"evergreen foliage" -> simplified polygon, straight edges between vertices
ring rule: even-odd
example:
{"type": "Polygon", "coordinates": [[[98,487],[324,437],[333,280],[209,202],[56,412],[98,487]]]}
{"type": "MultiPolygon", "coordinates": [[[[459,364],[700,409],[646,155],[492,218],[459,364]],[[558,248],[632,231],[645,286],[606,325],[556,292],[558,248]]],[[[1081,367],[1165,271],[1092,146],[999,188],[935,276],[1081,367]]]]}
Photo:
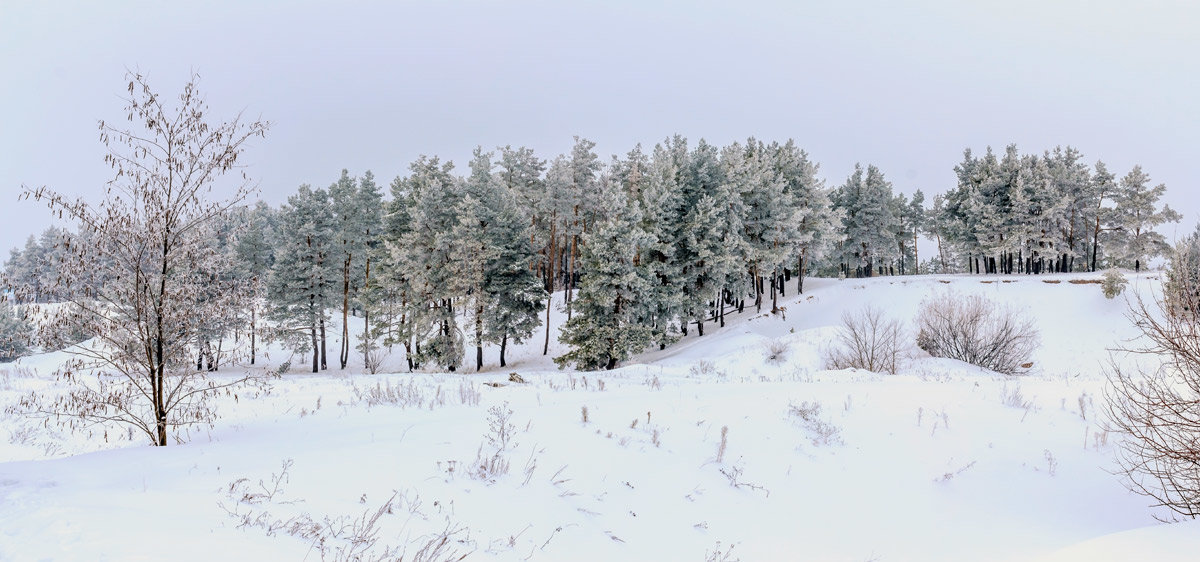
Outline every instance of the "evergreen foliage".
{"type": "Polygon", "coordinates": [[[29,350],[29,343],[33,334],[33,329],[24,317],[23,313],[6,300],[0,299],[0,362],[8,362],[16,359],[26,354],[29,350]]]}

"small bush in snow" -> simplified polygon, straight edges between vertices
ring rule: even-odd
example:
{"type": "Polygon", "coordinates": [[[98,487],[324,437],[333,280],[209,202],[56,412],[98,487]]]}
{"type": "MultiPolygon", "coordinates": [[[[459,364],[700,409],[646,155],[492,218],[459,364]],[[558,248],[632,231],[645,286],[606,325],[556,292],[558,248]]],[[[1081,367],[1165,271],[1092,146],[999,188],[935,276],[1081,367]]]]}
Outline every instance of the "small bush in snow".
{"type": "Polygon", "coordinates": [[[843,329],[838,336],[835,347],[826,352],[825,360],[828,368],[835,369],[856,368],[876,372],[895,373],[900,352],[903,329],[901,323],[893,319],[886,318],[881,310],[870,305],[858,311],[844,313],[842,319],[843,329]]]}
{"type": "Polygon", "coordinates": [[[718,374],[715,364],[711,361],[705,360],[700,360],[691,366],[689,370],[690,374],[694,377],[703,378],[709,378],[718,374]]]}
{"type": "Polygon", "coordinates": [[[425,398],[422,391],[412,379],[406,383],[393,383],[389,380],[384,382],[378,382],[372,387],[361,388],[356,385],[353,390],[357,399],[364,402],[369,406],[386,405],[394,405],[402,407],[420,407],[424,404],[425,398]]]}
{"type": "Polygon", "coordinates": [[[1012,385],[1004,384],[1001,389],[1001,400],[1004,405],[1015,408],[1028,410],[1032,408],[1033,404],[1031,400],[1027,399],[1024,395],[1020,386],[1016,384],[1012,385]]]}
{"type": "Polygon", "coordinates": [[[1005,374],[1014,374],[1022,364],[1027,362],[1039,343],[1038,332],[1030,320],[1020,317],[1014,309],[999,306],[981,295],[960,296],[954,293],[942,293],[923,302],[917,316],[918,333],[917,345],[934,356],[955,359],[1005,374]]]}
{"type": "Polygon", "coordinates": [[[1128,282],[1118,269],[1113,268],[1106,271],[1101,284],[1104,296],[1110,300],[1120,295],[1125,289],[1128,282]]]}
{"type": "Polygon", "coordinates": [[[805,401],[798,405],[793,403],[789,407],[789,415],[797,419],[801,425],[810,435],[813,445],[838,445],[843,444],[840,428],[821,419],[821,412],[822,408],[820,402],[809,402],[805,401]]]}
{"type": "Polygon", "coordinates": [[[785,362],[790,351],[790,344],[787,340],[780,338],[769,340],[764,345],[763,352],[766,363],[773,365],[778,365],[785,362]]]}

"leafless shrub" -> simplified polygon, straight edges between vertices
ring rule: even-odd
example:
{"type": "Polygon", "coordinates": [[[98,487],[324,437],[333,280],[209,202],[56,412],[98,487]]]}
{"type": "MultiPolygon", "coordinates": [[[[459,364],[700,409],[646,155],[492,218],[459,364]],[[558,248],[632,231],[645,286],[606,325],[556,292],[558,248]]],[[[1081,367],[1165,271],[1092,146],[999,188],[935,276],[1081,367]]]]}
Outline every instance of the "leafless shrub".
{"type": "Polygon", "coordinates": [[[712,550],[706,552],[705,562],[740,562],[740,559],[733,556],[733,550],[735,545],[730,545],[726,548],[722,550],[722,543],[717,541],[712,550]]]}
{"type": "Polygon", "coordinates": [[[586,405],[581,407],[581,420],[583,424],[587,424],[589,421],[589,414],[588,409],[586,405]]]}
{"type": "Polygon", "coordinates": [[[1047,463],[1047,473],[1051,476],[1055,476],[1058,464],[1058,462],[1049,449],[1044,449],[1044,457],[1047,463]]]}
{"type": "Polygon", "coordinates": [[[785,362],[790,352],[790,342],[782,338],[777,338],[764,342],[763,349],[764,360],[771,365],[779,365],[785,362]]]}
{"type": "Polygon", "coordinates": [[[1004,374],[1014,374],[1029,358],[1039,343],[1038,332],[1030,320],[1021,318],[1014,309],[999,306],[981,295],[960,296],[953,293],[942,293],[923,302],[917,316],[918,334],[917,345],[934,356],[959,360],[1004,374]]]}
{"type": "Polygon", "coordinates": [[[765,492],[766,497],[769,497],[770,491],[762,485],[755,483],[742,480],[743,469],[737,465],[727,468],[718,469],[727,479],[732,487],[737,488],[747,488],[753,490],[765,492]]]}
{"type": "MultiPolygon", "coordinates": [[[[237,522],[238,528],[259,528],[269,537],[282,533],[301,539],[310,544],[322,561],[343,562],[402,562],[406,561],[455,562],[465,559],[472,551],[462,552],[472,546],[467,529],[448,521],[442,530],[409,540],[406,544],[397,545],[381,540],[381,522],[385,516],[394,514],[397,507],[403,508],[407,496],[397,492],[377,508],[366,510],[357,515],[314,515],[304,512],[288,517],[276,516],[270,509],[282,505],[303,503],[302,499],[284,499],[281,486],[292,464],[289,459],[280,473],[273,474],[269,481],[259,480],[259,489],[250,488],[248,478],[240,478],[230,483],[226,491],[227,501],[218,502],[218,506],[237,522]]],[[[425,518],[419,510],[419,498],[408,500],[408,510],[412,515],[425,518]]]]}
{"type": "Polygon", "coordinates": [[[460,381],[458,389],[459,393],[460,403],[464,405],[476,406],[479,405],[481,398],[481,394],[479,389],[477,386],[466,380],[460,381]]]}
{"type": "Polygon", "coordinates": [[[1144,347],[1127,351],[1151,356],[1158,366],[1149,369],[1127,370],[1112,360],[1109,370],[1109,386],[1105,389],[1107,429],[1126,434],[1127,438],[1118,441],[1118,460],[1126,485],[1133,491],[1149,497],[1157,506],[1166,507],[1178,516],[1193,518],[1200,516],[1200,320],[1187,303],[1194,303],[1198,287],[1194,277],[1181,275],[1164,284],[1164,293],[1148,303],[1139,295],[1131,305],[1130,318],[1143,334],[1144,347]]]}
{"type": "Polygon", "coordinates": [[[827,351],[825,359],[828,368],[835,369],[854,368],[877,372],[895,373],[897,369],[897,361],[900,354],[903,329],[899,321],[885,317],[883,311],[872,306],[867,306],[856,312],[846,311],[842,317],[843,330],[838,335],[835,346],[827,351]]]}
{"type": "Polygon", "coordinates": [[[1005,383],[1001,388],[1001,401],[1004,405],[1015,408],[1027,410],[1033,408],[1033,402],[1025,397],[1019,384],[1011,384],[1005,383]]]}
{"type": "Polygon", "coordinates": [[[384,355],[381,350],[371,347],[369,347],[364,353],[364,366],[366,371],[371,374],[378,374],[382,367],[384,358],[384,355]]]}
{"type": "Polygon", "coordinates": [[[425,402],[424,392],[415,380],[410,379],[406,383],[387,381],[377,381],[375,385],[365,387],[353,386],[353,391],[357,400],[364,403],[368,406],[391,405],[405,407],[421,408],[425,402]]]}
{"type": "Polygon", "coordinates": [[[500,405],[495,405],[489,408],[488,421],[488,432],[485,436],[486,446],[482,443],[477,452],[476,458],[471,466],[470,475],[476,479],[492,481],[497,477],[508,473],[510,468],[508,453],[518,445],[514,440],[517,430],[516,426],[510,421],[513,413],[507,402],[500,405]]]}
{"type": "Polygon", "coordinates": [[[797,419],[803,428],[809,433],[812,443],[817,446],[828,445],[843,445],[840,428],[820,418],[822,408],[820,402],[809,402],[805,401],[798,405],[793,403],[789,405],[789,415],[797,419]]]}
{"type": "Polygon", "coordinates": [[[713,361],[701,360],[693,364],[689,369],[689,374],[694,377],[701,378],[709,378],[719,374],[713,361]]]}
{"type": "Polygon", "coordinates": [[[948,482],[959,475],[976,465],[976,461],[972,461],[955,470],[946,472],[934,479],[935,482],[942,483],[948,482]]]}

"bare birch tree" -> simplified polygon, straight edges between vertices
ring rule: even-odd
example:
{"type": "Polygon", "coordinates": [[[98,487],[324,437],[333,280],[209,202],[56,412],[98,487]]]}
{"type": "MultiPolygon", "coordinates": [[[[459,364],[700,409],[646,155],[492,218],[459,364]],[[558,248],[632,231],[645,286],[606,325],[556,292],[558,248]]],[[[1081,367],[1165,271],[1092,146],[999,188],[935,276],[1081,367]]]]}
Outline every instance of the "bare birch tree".
{"type": "Polygon", "coordinates": [[[57,284],[66,304],[48,306],[40,337],[44,342],[80,331],[94,339],[68,348],[74,357],[56,373],[69,390],[57,398],[31,395],[18,406],[27,411],[82,423],[115,422],[139,428],[158,446],[168,445],[168,432],[187,425],[211,423],[215,415],[205,400],[216,392],[248,380],[246,376],[217,379],[206,371],[192,368],[206,336],[233,324],[252,294],[232,271],[231,253],[220,250],[214,233],[219,219],[250,195],[255,188],[237,162],[250,139],[264,136],[269,124],[263,121],[243,122],[240,116],[226,122],[212,123],[194,74],[174,104],[153,92],[144,76],[130,72],[125,127],[99,122],[100,137],[108,152],[105,159],[115,173],[98,205],[72,199],[45,187],[24,189],[22,196],[46,203],[55,215],[77,223],[79,235],[65,235],[57,284]],[[213,189],[232,190],[226,199],[215,200],[213,189]]]}

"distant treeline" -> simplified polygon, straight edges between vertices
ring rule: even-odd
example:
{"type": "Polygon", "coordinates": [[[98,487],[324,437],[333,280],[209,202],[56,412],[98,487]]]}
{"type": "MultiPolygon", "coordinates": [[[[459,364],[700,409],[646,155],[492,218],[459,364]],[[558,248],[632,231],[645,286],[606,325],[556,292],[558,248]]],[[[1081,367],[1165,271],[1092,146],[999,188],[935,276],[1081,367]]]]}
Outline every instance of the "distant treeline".
{"type": "MultiPolygon", "coordinates": [[[[801,292],[806,274],[863,276],[938,272],[1040,273],[1120,266],[1138,268],[1170,247],[1155,227],[1180,215],[1157,202],[1164,192],[1138,166],[1118,180],[1100,161],[1090,167],[1073,147],[1024,156],[1011,145],[1000,158],[989,149],[979,158],[968,149],[957,167],[958,183],[926,207],[924,193],[897,194],[878,167],[858,166],[842,184],[830,188],[818,175],[818,165],[791,141],[766,143],[753,139],[721,147],[673,136],[646,152],[639,146],[604,163],[593,150],[594,143],[578,137],[571,152],[545,161],[526,148],[477,149],[463,176],[450,163],[422,156],[390,184],[388,198],[369,171],[356,178],[346,171],[326,189],[303,185],[278,209],[262,203],[229,211],[212,243],[232,257],[227,275],[253,285],[260,298],[242,323],[222,329],[271,338],[312,354],[314,372],[327,366],[325,321],[335,312],[343,317],[337,361],[344,368],[353,352],[347,323],[360,316],[367,334],[356,350],[369,365],[380,346],[404,346],[410,368],[431,365],[452,370],[462,365],[467,344],[476,348],[476,367],[483,365],[482,344],[498,344],[502,366],[508,344],[529,340],[548,315],[547,294],[561,290],[567,319],[561,337],[571,350],[557,360],[584,368],[607,368],[651,346],[665,347],[693,329],[702,334],[707,323],[723,325],[727,310],[761,309],[768,299],[773,312],[791,279],[801,292]],[[936,241],[937,253],[921,262],[916,243],[923,235],[936,241]]],[[[88,237],[52,228],[13,251],[4,268],[9,283],[26,301],[49,302],[58,298],[55,269],[67,247],[88,237]]],[[[542,350],[549,353],[549,329],[542,350]]]]}

